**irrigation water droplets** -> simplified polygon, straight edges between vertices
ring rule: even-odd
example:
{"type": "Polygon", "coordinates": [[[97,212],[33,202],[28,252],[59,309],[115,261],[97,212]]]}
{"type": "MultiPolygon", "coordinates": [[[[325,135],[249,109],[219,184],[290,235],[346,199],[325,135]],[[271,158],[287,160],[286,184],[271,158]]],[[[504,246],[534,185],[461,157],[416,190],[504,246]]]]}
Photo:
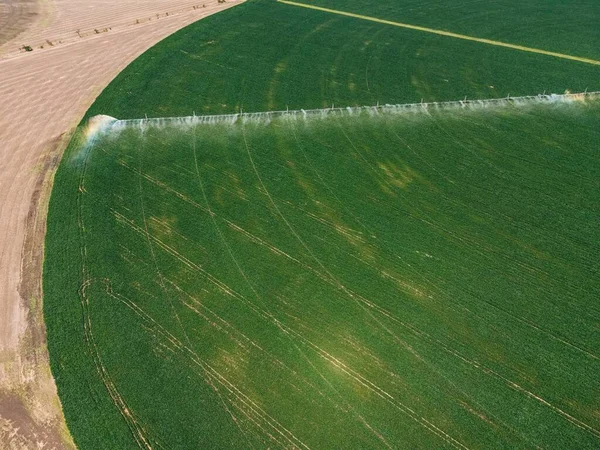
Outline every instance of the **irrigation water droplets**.
{"type": "Polygon", "coordinates": [[[83,142],[81,146],[70,158],[71,162],[78,163],[84,160],[99,138],[107,133],[112,128],[113,124],[117,123],[119,119],[106,115],[98,115],[91,118],[83,129],[82,136],[83,134],[83,142]]]}
{"type": "Polygon", "coordinates": [[[429,113],[433,111],[467,111],[490,110],[504,108],[520,108],[544,104],[565,104],[580,103],[600,98],[600,91],[579,93],[555,94],[487,99],[477,100],[463,100],[443,102],[426,102],[403,104],[391,104],[353,107],[289,110],[215,115],[209,115],[118,120],[109,116],[96,116],[90,119],[87,132],[88,140],[101,133],[117,133],[125,129],[139,128],[142,132],[149,127],[160,129],[168,128],[187,129],[199,126],[247,124],[268,125],[272,120],[277,119],[296,121],[309,121],[334,117],[369,116],[386,116],[429,113]]]}

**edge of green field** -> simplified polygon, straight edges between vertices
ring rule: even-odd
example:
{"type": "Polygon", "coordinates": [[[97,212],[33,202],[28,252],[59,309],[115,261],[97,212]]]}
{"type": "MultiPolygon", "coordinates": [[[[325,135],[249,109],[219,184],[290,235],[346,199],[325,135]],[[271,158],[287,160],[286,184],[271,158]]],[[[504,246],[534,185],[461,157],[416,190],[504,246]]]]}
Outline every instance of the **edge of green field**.
{"type": "MultiPolygon", "coordinates": [[[[73,157],[85,142],[84,123],[95,114],[106,114],[120,119],[230,113],[234,112],[364,105],[451,100],[463,98],[489,98],[555,92],[592,90],[600,88],[598,69],[536,55],[520,54],[504,49],[481,47],[474,43],[455,42],[316,12],[291,8],[265,0],[253,0],[191,25],[161,42],[138,58],[111,83],[87,112],[67,149],[56,175],[49,208],[44,271],[44,305],[51,365],[70,430],[79,448],[128,448],[136,431],[135,421],[118,414],[104,384],[99,380],[93,358],[81,359],[86,353],[82,306],[78,299],[81,287],[72,281],[81,279],[81,247],[72,244],[82,242],[77,220],[79,179],[83,161],[73,157]]],[[[230,442],[216,442],[207,434],[203,445],[214,448],[241,447],[244,443],[232,431],[230,442]]],[[[103,229],[108,261],[115,231],[103,229]]],[[[206,404],[207,417],[223,414],[214,405],[206,404]]],[[[168,444],[186,446],[174,435],[168,444]]],[[[140,341],[140,352],[151,351],[140,341]]],[[[173,386],[173,395],[185,395],[173,386]]],[[[135,343],[136,336],[132,329],[129,337],[135,343]]],[[[215,430],[214,436],[222,436],[222,430],[215,430]]]]}

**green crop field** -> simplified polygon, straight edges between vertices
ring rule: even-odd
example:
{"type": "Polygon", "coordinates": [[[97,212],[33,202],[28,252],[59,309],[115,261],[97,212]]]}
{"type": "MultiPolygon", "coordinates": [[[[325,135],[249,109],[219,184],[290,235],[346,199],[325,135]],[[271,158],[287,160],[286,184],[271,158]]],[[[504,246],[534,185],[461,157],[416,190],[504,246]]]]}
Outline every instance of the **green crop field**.
{"type": "MultiPolygon", "coordinates": [[[[96,101],[77,130],[57,172],[49,210],[44,279],[44,304],[51,364],[70,431],[80,449],[189,448],[591,448],[600,447],[600,219],[600,101],[594,96],[435,107],[357,109],[335,113],[177,118],[163,121],[142,118],[401,103],[600,89],[600,66],[422,32],[266,0],[253,0],[184,29],[151,49],[121,73],[96,101]],[[84,124],[97,113],[130,120],[107,121],[99,130],[84,124]]],[[[591,2],[574,2],[568,13],[559,3],[529,22],[520,15],[545,7],[543,2],[489,6],[489,2],[394,2],[368,3],[338,0],[314,5],[591,59],[598,58],[591,21],[600,15],[591,2]],[[563,17],[562,36],[549,24],[563,17]],[[506,20],[512,18],[518,25],[511,36],[506,20]]]]}
{"type": "MultiPolygon", "coordinates": [[[[122,72],[103,93],[86,115],[107,114],[120,119],[208,114],[281,109],[298,109],[383,103],[455,100],[465,98],[491,98],[549,93],[578,92],[600,90],[600,66],[592,65],[409,30],[287,5],[268,0],[253,0],[245,4],[201,21],[177,33],[151,49],[122,72]]],[[[526,14],[536,26],[532,27],[531,39],[538,35],[547,35],[549,43],[546,47],[534,40],[511,40],[505,17],[496,10],[492,19],[485,21],[488,27],[499,32],[485,34],[477,27],[470,29],[464,25],[454,30],[462,33],[586,57],[599,59],[600,40],[595,25],[586,24],[588,20],[600,22],[600,11],[595,0],[587,2],[565,2],[592,5],[578,16],[583,22],[564,27],[580,34],[581,51],[573,45],[566,48],[552,43],[556,33],[554,23],[565,23],[561,8],[550,12],[541,23],[537,23],[529,8],[513,4],[509,18],[526,14]],[[595,51],[586,49],[589,43],[595,51]]],[[[361,13],[383,18],[402,19],[402,2],[387,0],[362,9],[343,8],[342,1],[335,2],[335,7],[361,13]],[[382,5],[397,12],[386,11],[388,18],[379,12],[382,5]]],[[[439,29],[446,16],[446,0],[429,1],[427,9],[438,4],[437,22],[416,22],[439,29]]],[[[480,14],[489,7],[489,1],[480,2],[480,14]]],[[[466,9],[473,2],[455,1],[452,5],[463,4],[466,9]]],[[[445,28],[453,30],[454,18],[445,28]]],[[[519,29],[518,38],[526,31],[519,29]]]]}

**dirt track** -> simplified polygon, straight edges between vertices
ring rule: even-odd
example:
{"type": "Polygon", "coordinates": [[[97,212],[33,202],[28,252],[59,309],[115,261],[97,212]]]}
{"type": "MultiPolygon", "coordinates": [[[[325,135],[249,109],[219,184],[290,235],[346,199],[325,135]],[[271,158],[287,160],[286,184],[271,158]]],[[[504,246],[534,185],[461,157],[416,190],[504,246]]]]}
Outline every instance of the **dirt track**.
{"type": "Polygon", "coordinates": [[[41,269],[46,208],[52,176],[70,133],[99,93],[128,63],[155,43],[178,29],[205,16],[238,4],[241,0],[218,4],[216,0],[197,2],[182,0],[152,0],[140,3],[134,0],[96,0],[85,2],[74,0],[56,0],[42,9],[46,15],[38,17],[30,28],[0,47],[0,145],[0,449],[40,448],[39,443],[45,443],[44,449],[72,447],[48,365],[41,303],[41,269]],[[22,51],[24,45],[32,46],[33,52],[22,51]]]}

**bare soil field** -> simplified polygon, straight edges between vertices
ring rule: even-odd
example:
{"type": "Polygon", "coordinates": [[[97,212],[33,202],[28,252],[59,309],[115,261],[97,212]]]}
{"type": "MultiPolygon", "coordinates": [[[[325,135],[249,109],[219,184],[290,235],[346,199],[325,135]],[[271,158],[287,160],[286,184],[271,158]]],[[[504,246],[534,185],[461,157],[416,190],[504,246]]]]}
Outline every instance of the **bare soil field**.
{"type": "Polygon", "coordinates": [[[158,41],[177,30],[206,16],[238,4],[239,0],[219,4],[215,1],[200,3],[178,0],[173,1],[155,0],[147,2],[104,0],[85,2],[70,0],[58,0],[42,6],[43,16],[36,17],[28,30],[21,31],[24,22],[13,11],[31,11],[20,3],[0,3],[0,24],[7,24],[8,32],[0,35],[0,196],[0,448],[70,448],[74,446],[66,428],[48,363],[41,300],[41,270],[46,208],[55,167],[73,129],[99,93],[130,62],[158,41]],[[22,46],[30,46],[32,51],[25,51],[22,46]]]}
{"type": "Polygon", "coordinates": [[[71,0],[55,0],[50,3],[42,1],[38,3],[16,2],[12,0],[1,0],[5,14],[0,8],[0,23],[7,21],[8,25],[14,22],[13,29],[20,23],[24,23],[24,17],[37,18],[25,31],[22,25],[18,33],[13,33],[13,38],[8,37],[3,40],[0,33],[0,55],[7,56],[26,51],[24,47],[29,47],[33,50],[46,49],[86,38],[114,32],[136,25],[142,25],[173,16],[192,12],[201,13],[203,9],[209,8],[214,5],[215,1],[191,0],[177,0],[173,1],[157,0],[141,3],[134,0],[126,0],[117,3],[113,0],[100,0],[81,5],[71,0]]]}
{"type": "Polygon", "coordinates": [[[27,29],[36,21],[40,14],[41,5],[35,0],[0,0],[0,46],[14,38],[27,29]]]}

